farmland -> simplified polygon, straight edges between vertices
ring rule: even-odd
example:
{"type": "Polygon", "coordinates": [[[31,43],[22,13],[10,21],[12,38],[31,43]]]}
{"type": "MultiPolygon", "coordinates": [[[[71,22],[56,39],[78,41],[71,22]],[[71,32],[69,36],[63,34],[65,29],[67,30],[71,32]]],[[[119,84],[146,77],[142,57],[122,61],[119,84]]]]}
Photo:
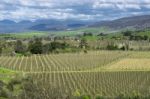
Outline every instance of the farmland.
{"type": "Polygon", "coordinates": [[[14,70],[22,71],[27,72],[43,72],[48,71],[46,72],[55,71],[83,71],[93,69],[91,68],[101,67],[115,60],[117,60],[120,58],[126,57],[128,54],[124,52],[112,52],[114,53],[107,51],[96,51],[94,52],[92,51],[87,54],[81,53],[72,54],[74,53],[67,54],[63,54],[41,55],[35,55],[27,57],[21,56],[23,57],[16,57],[6,56],[0,57],[0,64],[6,68],[14,70]]]}
{"type": "Polygon", "coordinates": [[[18,33],[4,34],[0,34],[0,38],[31,38],[35,36],[37,37],[46,36],[48,35],[47,32],[21,32],[23,33],[18,33]]]}
{"type": "Polygon", "coordinates": [[[42,99],[52,99],[55,97],[59,98],[67,96],[69,97],[79,95],[89,95],[93,97],[97,95],[101,95],[109,97],[114,97],[122,93],[129,95],[131,95],[136,92],[142,95],[146,96],[150,94],[150,65],[149,67],[150,56],[149,52],[121,51],[89,51],[87,54],[81,52],[77,53],[55,54],[44,55],[20,56],[0,56],[0,63],[1,67],[9,69],[16,71],[20,71],[26,76],[31,76],[34,80],[36,86],[42,88],[41,92],[40,97],[45,97],[42,99]]]}

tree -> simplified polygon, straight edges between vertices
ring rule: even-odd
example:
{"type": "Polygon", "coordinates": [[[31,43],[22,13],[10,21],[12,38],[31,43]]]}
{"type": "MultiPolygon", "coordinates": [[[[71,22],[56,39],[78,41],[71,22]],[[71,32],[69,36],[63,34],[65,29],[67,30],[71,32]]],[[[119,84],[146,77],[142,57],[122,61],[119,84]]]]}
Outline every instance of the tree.
{"type": "Polygon", "coordinates": [[[83,36],[93,36],[93,34],[91,33],[85,33],[87,32],[83,33],[83,36]]]}
{"type": "Polygon", "coordinates": [[[127,36],[131,36],[132,35],[132,31],[126,31],[122,33],[124,34],[122,35],[127,36]]]}
{"type": "Polygon", "coordinates": [[[88,45],[87,40],[83,38],[84,39],[81,39],[79,46],[80,48],[84,48],[84,49],[88,47],[88,45]]]}
{"type": "Polygon", "coordinates": [[[26,52],[26,49],[25,44],[24,46],[21,40],[17,40],[15,48],[15,52],[18,53],[22,53],[22,54],[26,52]]]}
{"type": "Polygon", "coordinates": [[[2,47],[0,47],[0,56],[2,53],[2,47]]]}
{"type": "Polygon", "coordinates": [[[117,45],[115,45],[112,43],[107,45],[107,50],[118,50],[118,49],[117,45]]]}
{"type": "Polygon", "coordinates": [[[143,38],[145,39],[143,40],[148,40],[148,36],[146,35],[145,34],[143,38]]]}
{"type": "Polygon", "coordinates": [[[41,53],[48,54],[50,51],[50,44],[49,43],[44,45],[43,46],[42,50],[43,52],[41,53]]]}
{"type": "Polygon", "coordinates": [[[31,53],[34,54],[42,54],[43,50],[42,47],[43,49],[43,45],[41,40],[39,39],[35,39],[35,41],[31,43],[31,41],[28,48],[31,53]]]}

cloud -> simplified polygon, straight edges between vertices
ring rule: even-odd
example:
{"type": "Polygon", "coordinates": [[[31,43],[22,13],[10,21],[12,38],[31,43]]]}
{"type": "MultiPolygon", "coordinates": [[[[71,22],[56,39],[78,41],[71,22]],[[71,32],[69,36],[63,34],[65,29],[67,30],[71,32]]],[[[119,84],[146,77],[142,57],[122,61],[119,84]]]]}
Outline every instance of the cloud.
{"type": "Polygon", "coordinates": [[[88,20],[108,20],[126,16],[134,15],[149,14],[150,14],[149,9],[150,11],[150,1],[148,0],[1,0],[0,3],[0,13],[1,13],[0,17],[1,21],[3,19],[9,19],[17,21],[24,20],[33,20],[33,21],[37,19],[55,19],[62,20],[69,19],[88,20]]]}

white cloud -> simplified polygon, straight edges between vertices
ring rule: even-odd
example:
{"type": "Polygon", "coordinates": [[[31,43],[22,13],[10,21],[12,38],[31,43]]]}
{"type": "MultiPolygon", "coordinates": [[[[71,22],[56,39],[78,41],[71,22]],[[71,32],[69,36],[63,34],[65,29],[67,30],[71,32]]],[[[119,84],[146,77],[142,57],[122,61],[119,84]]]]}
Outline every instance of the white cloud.
{"type": "Polygon", "coordinates": [[[93,5],[94,10],[95,9],[100,8],[106,9],[113,8],[115,7],[114,4],[108,4],[110,3],[106,4],[108,3],[95,2],[93,5]]]}
{"type": "Polygon", "coordinates": [[[7,19],[20,20],[27,20],[27,19],[31,20],[35,20],[40,18],[59,19],[66,19],[70,18],[75,19],[89,20],[93,19],[99,19],[103,18],[104,20],[104,16],[111,17],[117,17],[122,16],[118,13],[123,12],[128,12],[125,14],[130,15],[135,14],[136,12],[134,11],[134,12],[131,10],[135,10],[137,11],[137,14],[147,14],[147,12],[145,9],[149,10],[150,8],[150,0],[1,0],[0,3],[0,10],[1,16],[0,14],[0,19],[9,18],[7,19]],[[144,12],[142,13],[138,13],[139,12],[144,12]],[[116,15],[116,11],[118,11],[117,13],[116,15]],[[114,10],[115,12],[115,13],[113,12],[114,10]]]}

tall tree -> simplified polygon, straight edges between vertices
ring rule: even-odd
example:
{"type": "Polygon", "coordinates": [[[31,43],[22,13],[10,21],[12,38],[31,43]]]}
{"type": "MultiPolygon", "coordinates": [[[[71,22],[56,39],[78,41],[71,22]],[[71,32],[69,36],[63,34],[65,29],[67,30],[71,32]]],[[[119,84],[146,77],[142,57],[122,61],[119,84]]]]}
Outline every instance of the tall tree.
{"type": "Polygon", "coordinates": [[[29,48],[31,49],[29,49],[32,54],[42,54],[42,52],[43,48],[42,50],[43,46],[42,41],[39,39],[35,39],[35,41],[31,44],[29,48]]]}
{"type": "Polygon", "coordinates": [[[25,44],[24,46],[21,40],[17,40],[15,47],[15,52],[18,53],[24,53],[26,50],[25,44]]]}

